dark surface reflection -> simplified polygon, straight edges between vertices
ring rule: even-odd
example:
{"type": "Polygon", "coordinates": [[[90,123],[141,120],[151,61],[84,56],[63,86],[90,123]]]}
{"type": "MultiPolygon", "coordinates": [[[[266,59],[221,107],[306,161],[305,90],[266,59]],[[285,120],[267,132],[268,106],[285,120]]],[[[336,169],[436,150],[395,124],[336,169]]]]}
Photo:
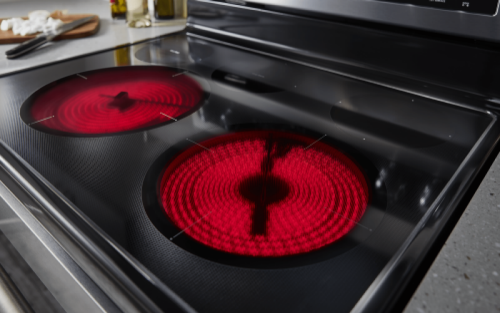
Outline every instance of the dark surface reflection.
{"type": "Polygon", "coordinates": [[[183,36],[176,35],[170,37],[168,41],[156,41],[146,44],[134,54],[136,58],[141,61],[153,64],[166,64],[172,66],[183,66],[198,62],[208,57],[213,53],[212,48],[208,45],[196,43],[188,40],[183,36]]]}

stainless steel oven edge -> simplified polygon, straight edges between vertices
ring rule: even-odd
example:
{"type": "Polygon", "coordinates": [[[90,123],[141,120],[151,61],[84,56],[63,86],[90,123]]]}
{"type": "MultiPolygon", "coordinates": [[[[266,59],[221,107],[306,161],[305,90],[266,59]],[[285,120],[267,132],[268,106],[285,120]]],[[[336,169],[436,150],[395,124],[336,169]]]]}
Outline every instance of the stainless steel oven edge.
{"type": "Polygon", "coordinates": [[[427,252],[450,217],[481,168],[491,154],[499,139],[498,134],[499,125],[497,115],[492,115],[493,119],[452,177],[403,244],[366,291],[351,312],[357,313],[368,312],[384,312],[389,310],[393,298],[398,296],[409,281],[418,266],[411,266],[421,262],[427,252]],[[393,287],[396,278],[401,276],[406,278],[404,283],[398,288],[393,287]]]}
{"type": "MultiPolygon", "coordinates": [[[[246,0],[240,2],[280,7],[295,10],[363,20],[424,30],[428,31],[481,39],[491,41],[500,41],[500,18],[497,13],[492,16],[456,11],[450,11],[407,4],[401,4],[368,0],[311,0],[307,1],[297,0],[246,0]]],[[[209,0],[194,0],[198,2],[214,2],[209,0]]],[[[220,4],[224,5],[235,6],[234,4],[220,4]]]]}
{"type": "Polygon", "coordinates": [[[120,312],[114,305],[85,273],[34,216],[43,214],[40,209],[28,203],[27,195],[19,191],[19,187],[7,171],[5,167],[5,159],[0,156],[0,204],[0,228],[5,235],[65,310],[69,312],[120,312]],[[18,192],[13,193],[16,188],[18,192]]]}
{"type": "MultiPolygon", "coordinates": [[[[160,312],[164,311],[154,304],[118,267],[107,255],[88,238],[61,212],[44,191],[37,179],[43,179],[42,183],[55,191],[53,187],[0,140],[0,228],[65,310],[71,312],[160,312]]],[[[132,264],[136,270],[175,302],[178,309],[173,311],[194,312],[190,307],[139,264],[132,264]]],[[[126,262],[137,263],[124,252],[120,251],[126,262]]],[[[91,224],[84,216],[80,215],[81,219],[91,224]]],[[[116,245],[115,249],[120,250],[116,245]]]]}

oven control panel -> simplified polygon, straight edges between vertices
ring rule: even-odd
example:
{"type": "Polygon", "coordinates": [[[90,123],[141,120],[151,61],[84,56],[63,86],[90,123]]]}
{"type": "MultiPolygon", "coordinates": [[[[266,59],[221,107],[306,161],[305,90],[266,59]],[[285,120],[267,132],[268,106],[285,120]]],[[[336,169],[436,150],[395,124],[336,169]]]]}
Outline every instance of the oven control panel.
{"type": "Polygon", "coordinates": [[[405,4],[411,4],[420,6],[424,6],[441,9],[447,10],[460,11],[479,14],[491,15],[495,15],[497,10],[498,4],[498,0],[382,0],[386,2],[391,2],[405,4]]]}

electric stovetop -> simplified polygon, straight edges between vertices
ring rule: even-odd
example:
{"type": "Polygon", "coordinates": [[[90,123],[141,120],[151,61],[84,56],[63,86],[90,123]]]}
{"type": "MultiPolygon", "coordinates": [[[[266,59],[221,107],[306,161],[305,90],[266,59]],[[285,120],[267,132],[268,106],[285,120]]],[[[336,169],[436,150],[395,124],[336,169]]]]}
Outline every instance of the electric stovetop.
{"type": "MultiPolygon", "coordinates": [[[[347,312],[368,302],[382,288],[395,293],[418,263],[420,253],[425,252],[432,236],[421,237],[422,231],[433,234],[464,191],[493,142],[492,133],[498,132],[495,116],[484,110],[413,94],[283,60],[217,44],[182,33],[143,44],[81,58],[0,78],[0,138],[5,146],[39,172],[70,205],[62,210],[77,210],[88,223],[92,223],[134,263],[143,265],[151,276],[179,296],[193,310],[203,312],[347,312]]],[[[161,308],[162,298],[155,296],[154,302],[161,308]]]]}

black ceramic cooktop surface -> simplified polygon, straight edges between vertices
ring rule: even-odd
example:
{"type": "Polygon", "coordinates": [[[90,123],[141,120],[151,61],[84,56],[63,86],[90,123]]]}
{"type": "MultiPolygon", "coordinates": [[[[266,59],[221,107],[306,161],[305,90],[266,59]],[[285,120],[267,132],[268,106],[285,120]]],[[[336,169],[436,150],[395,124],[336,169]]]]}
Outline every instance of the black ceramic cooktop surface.
{"type": "Polygon", "coordinates": [[[349,312],[391,261],[429,209],[435,210],[437,198],[450,192],[450,181],[493,119],[486,113],[413,95],[319,70],[187,37],[182,34],[133,47],[100,54],[0,78],[0,139],[38,171],[107,235],[196,310],[202,312],[349,312]],[[115,66],[116,53],[126,53],[131,62],[126,66],[115,66]]]}

